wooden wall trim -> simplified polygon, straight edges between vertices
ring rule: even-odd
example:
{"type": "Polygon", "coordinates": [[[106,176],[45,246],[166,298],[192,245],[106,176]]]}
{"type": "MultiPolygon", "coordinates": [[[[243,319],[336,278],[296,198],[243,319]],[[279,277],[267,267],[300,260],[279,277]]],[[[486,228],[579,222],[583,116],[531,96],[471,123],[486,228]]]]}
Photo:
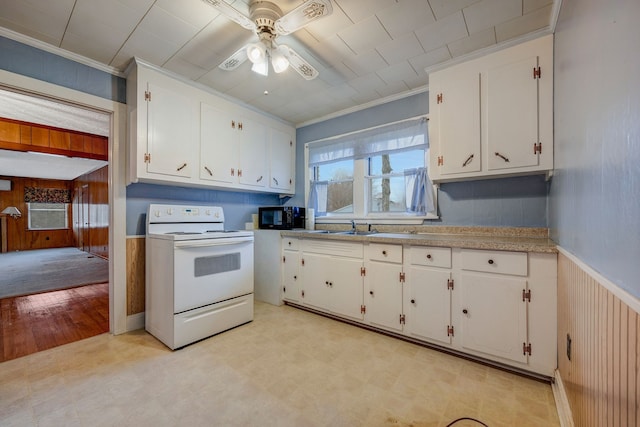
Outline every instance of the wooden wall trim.
{"type": "Polygon", "coordinates": [[[145,236],[128,236],[126,240],[126,253],[127,265],[126,269],[127,285],[127,315],[130,316],[145,311],[145,236]]]}
{"type": "Polygon", "coordinates": [[[619,289],[606,280],[601,283],[595,279],[592,269],[584,268],[584,263],[574,262],[575,257],[566,256],[566,251],[560,251],[558,258],[558,371],[568,400],[575,425],[588,427],[611,426],[636,426],[640,424],[640,313],[619,297],[619,289]],[[571,338],[571,357],[569,360],[567,335],[571,338]]]}
{"type": "Polygon", "coordinates": [[[583,262],[569,251],[559,246],[558,247],[559,252],[568,258],[582,270],[602,286],[612,293],[624,303],[637,313],[640,313],[640,299],[635,297],[606,278],[583,262]]]}

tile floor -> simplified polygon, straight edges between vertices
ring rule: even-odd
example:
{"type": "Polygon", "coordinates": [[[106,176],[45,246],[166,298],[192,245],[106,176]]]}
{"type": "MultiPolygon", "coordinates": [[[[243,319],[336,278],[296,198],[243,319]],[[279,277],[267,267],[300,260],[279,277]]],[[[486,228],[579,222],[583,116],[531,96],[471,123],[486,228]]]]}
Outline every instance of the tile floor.
{"type": "MultiPolygon", "coordinates": [[[[6,362],[0,363],[0,425],[5,426],[380,426],[407,427],[445,426],[458,417],[475,417],[490,426],[559,426],[550,385],[511,374],[293,308],[256,303],[254,322],[173,352],[142,330],[118,336],[104,334],[6,362]]],[[[456,422],[455,427],[480,426],[473,421],[456,422]]]]}

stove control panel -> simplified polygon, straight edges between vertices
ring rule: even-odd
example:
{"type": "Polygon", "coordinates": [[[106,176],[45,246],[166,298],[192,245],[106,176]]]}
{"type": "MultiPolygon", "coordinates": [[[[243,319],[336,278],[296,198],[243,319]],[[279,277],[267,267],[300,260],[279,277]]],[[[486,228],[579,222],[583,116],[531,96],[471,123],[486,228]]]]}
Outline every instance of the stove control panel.
{"type": "Polygon", "coordinates": [[[153,223],[201,222],[224,222],[224,216],[222,207],[216,206],[202,206],[180,205],[167,205],[153,204],[149,206],[149,220],[153,223]]]}

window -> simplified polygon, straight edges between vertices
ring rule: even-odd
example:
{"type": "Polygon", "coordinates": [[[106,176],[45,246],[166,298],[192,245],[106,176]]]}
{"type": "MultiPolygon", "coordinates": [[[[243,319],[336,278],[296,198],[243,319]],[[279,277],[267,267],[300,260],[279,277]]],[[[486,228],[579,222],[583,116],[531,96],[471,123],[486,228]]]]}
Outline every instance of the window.
{"type": "Polygon", "coordinates": [[[31,230],[68,229],[68,203],[36,203],[32,202],[27,204],[28,208],[28,228],[31,230]]]}
{"type": "Polygon", "coordinates": [[[426,118],[420,118],[400,122],[306,144],[308,183],[308,206],[315,209],[317,217],[328,219],[364,218],[389,219],[414,219],[435,218],[436,210],[434,193],[426,172],[428,149],[426,118]]]}

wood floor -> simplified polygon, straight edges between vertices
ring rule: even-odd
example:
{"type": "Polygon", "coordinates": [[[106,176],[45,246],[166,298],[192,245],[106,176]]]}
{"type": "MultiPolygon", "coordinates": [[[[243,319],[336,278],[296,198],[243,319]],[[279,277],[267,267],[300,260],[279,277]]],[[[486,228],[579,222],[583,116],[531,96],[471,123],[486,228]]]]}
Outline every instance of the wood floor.
{"type": "Polygon", "coordinates": [[[109,331],[109,284],[104,283],[45,293],[0,299],[0,362],[9,360],[104,333],[109,331]]]}

